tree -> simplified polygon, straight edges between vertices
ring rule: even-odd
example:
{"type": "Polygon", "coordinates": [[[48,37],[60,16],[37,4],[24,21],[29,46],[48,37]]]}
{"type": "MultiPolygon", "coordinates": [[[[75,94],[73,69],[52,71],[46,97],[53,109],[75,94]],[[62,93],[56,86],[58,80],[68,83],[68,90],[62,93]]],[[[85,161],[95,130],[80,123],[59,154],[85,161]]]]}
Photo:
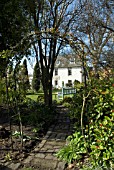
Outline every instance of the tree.
{"type": "Polygon", "coordinates": [[[27,41],[22,44],[21,45],[21,41],[25,36],[27,34],[30,27],[26,9],[25,5],[25,1],[21,0],[3,0],[5,1],[0,0],[0,54],[1,52],[0,59],[0,71],[4,73],[9,63],[12,58],[16,60],[16,62],[18,62],[17,60],[20,60],[23,56],[23,54],[27,53],[27,49],[25,53],[25,47],[27,47],[27,45],[28,41],[27,41]],[[5,50],[7,54],[5,59],[5,57],[3,57],[5,50]],[[18,47],[17,48],[13,48],[18,44],[19,43],[18,47]],[[8,56],[7,50],[8,52],[9,50],[10,55],[8,56]],[[12,56],[11,52],[12,53],[14,54],[12,56]]]}
{"type": "Polygon", "coordinates": [[[65,45],[66,43],[64,39],[69,36],[69,33],[73,25],[73,20],[76,13],[76,11],[80,10],[81,7],[77,7],[81,5],[77,3],[76,4],[72,4],[77,1],[73,0],[55,0],[57,1],[49,0],[44,0],[42,1],[27,1],[28,9],[30,13],[32,20],[32,24],[34,21],[34,39],[33,43],[34,47],[38,50],[39,62],[40,60],[41,76],[42,74],[41,81],[43,86],[45,103],[49,106],[52,104],[52,80],[55,62],[60,51],[65,45]]]}
{"type": "MultiPolygon", "coordinates": [[[[104,22],[106,26],[113,24],[113,21],[111,24],[112,16],[112,12],[111,1],[104,1],[101,3],[97,5],[101,5],[98,7],[100,8],[94,9],[95,4],[91,4],[89,10],[89,14],[88,18],[89,20],[87,30],[88,39],[89,41],[89,45],[91,49],[91,54],[92,54],[91,58],[93,62],[93,66],[96,73],[100,69],[98,68],[102,68],[107,65],[109,66],[108,61],[109,60],[110,62],[110,58],[113,61],[111,56],[113,56],[110,52],[110,51],[114,52],[114,50],[112,49],[114,41],[112,42],[113,33],[112,32],[110,29],[108,29],[101,24],[101,22],[104,22]],[[96,25],[95,18],[98,21],[99,18],[99,21],[96,25]],[[94,10],[94,16],[92,19],[93,13],[94,10]],[[107,8],[109,5],[109,9],[107,8]],[[111,55],[108,54],[110,53],[111,55]]],[[[110,69],[111,67],[111,62],[110,64],[110,69]]]]}
{"type": "Polygon", "coordinates": [[[32,87],[37,93],[40,87],[40,72],[39,65],[37,62],[34,68],[33,76],[32,83],[32,87]]]}
{"type": "Polygon", "coordinates": [[[100,8],[99,8],[101,11],[101,15],[94,15],[94,20],[96,20],[96,26],[99,25],[104,28],[112,32],[114,32],[114,18],[113,20],[114,16],[114,1],[112,0],[102,0],[104,1],[100,2],[100,8]]]}
{"type": "MultiPolygon", "coordinates": [[[[101,2],[97,0],[96,1],[84,0],[45,0],[39,1],[33,0],[26,0],[6,1],[1,3],[2,7],[0,11],[0,16],[2,23],[0,26],[1,40],[1,50],[8,49],[13,45],[13,51],[16,51],[15,57],[18,61],[24,54],[27,54],[28,49],[32,48],[35,52],[36,56],[36,61],[39,61],[39,66],[41,70],[41,81],[43,86],[45,102],[49,107],[52,103],[52,81],[54,66],[57,57],[63,48],[68,44],[78,52],[78,50],[81,55],[82,63],[84,64],[87,54],[91,58],[96,55],[93,54],[93,49],[88,46],[91,44],[87,44],[87,39],[91,39],[92,41],[91,45],[95,46],[98,39],[98,44],[100,43],[101,39],[105,37],[110,34],[110,30],[108,30],[101,25],[101,21],[111,27],[112,16],[112,12],[111,1],[104,0],[101,2]],[[106,14],[107,3],[110,7],[106,14]],[[102,37],[96,35],[98,34],[100,35],[100,29],[101,31],[102,37]],[[93,39],[95,34],[95,42],[93,39]],[[15,16],[13,15],[15,12],[15,16]]],[[[101,48],[102,44],[101,42],[100,46],[101,48]]],[[[104,49],[102,47],[101,51],[104,49]]],[[[103,52],[101,52],[103,57],[103,52]]]]}
{"type": "Polygon", "coordinates": [[[28,73],[27,65],[27,61],[28,60],[24,59],[23,64],[21,70],[21,77],[22,75],[23,79],[22,78],[23,82],[22,81],[23,85],[24,89],[26,90],[30,88],[29,78],[28,73]]]}
{"type": "MultiPolygon", "coordinates": [[[[97,1],[91,1],[87,0],[85,6],[84,6],[82,11],[79,16],[72,33],[73,34],[72,39],[73,43],[71,44],[75,51],[80,57],[82,62],[83,68],[87,67],[88,63],[94,68],[96,76],[98,76],[98,70],[102,68],[108,64],[108,67],[110,62],[110,67],[114,66],[111,63],[113,63],[113,45],[114,41],[112,41],[113,34],[111,30],[107,29],[107,28],[102,26],[100,21],[105,22],[105,24],[112,24],[111,22],[112,18],[112,9],[110,1],[105,1],[103,0],[102,2],[95,0],[97,1]],[[110,7],[110,11],[109,9],[107,14],[106,10],[107,8],[107,3],[109,3],[110,7]],[[75,40],[76,38],[76,42],[75,40]]],[[[84,68],[85,72],[85,73],[88,71],[86,71],[84,68]]]]}
{"type": "Polygon", "coordinates": [[[14,46],[22,40],[22,39],[28,31],[29,24],[26,12],[25,7],[24,1],[20,0],[3,0],[5,1],[0,0],[0,33],[0,51],[10,49],[10,47],[14,46]]]}

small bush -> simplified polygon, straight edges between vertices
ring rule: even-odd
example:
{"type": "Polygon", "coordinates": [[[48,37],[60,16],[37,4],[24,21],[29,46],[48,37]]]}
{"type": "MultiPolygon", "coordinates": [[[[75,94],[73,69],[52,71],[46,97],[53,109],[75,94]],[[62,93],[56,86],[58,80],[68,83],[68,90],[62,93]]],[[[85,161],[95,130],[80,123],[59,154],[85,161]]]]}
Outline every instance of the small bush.
{"type": "Polygon", "coordinates": [[[54,107],[50,108],[47,107],[47,105],[46,107],[44,103],[40,103],[36,102],[33,100],[29,98],[26,98],[22,105],[20,105],[21,115],[22,119],[22,123],[25,124],[33,125],[33,126],[35,125],[36,127],[42,124],[43,126],[43,127],[47,128],[54,119],[55,113],[56,113],[54,107]]]}
{"type": "Polygon", "coordinates": [[[72,98],[70,97],[66,97],[61,101],[63,105],[63,103],[72,103],[72,98]]]}

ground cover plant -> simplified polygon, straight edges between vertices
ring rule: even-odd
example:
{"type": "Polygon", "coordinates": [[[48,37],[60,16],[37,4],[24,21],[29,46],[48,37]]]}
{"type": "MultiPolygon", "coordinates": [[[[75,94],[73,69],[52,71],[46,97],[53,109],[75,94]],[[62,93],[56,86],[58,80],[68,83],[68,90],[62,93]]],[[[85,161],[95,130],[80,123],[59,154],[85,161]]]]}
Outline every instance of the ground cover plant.
{"type": "Polygon", "coordinates": [[[59,158],[64,160],[69,163],[78,162],[80,168],[84,169],[94,169],[99,167],[99,169],[114,169],[114,125],[113,127],[114,121],[114,83],[112,78],[108,79],[103,78],[101,79],[94,79],[92,78],[88,83],[86,90],[84,87],[79,90],[77,94],[73,97],[73,101],[70,108],[70,115],[73,120],[74,120],[75,124],[75,133],[71,136],[68,137],[67,141],[67,145],[59,151],[57,155],[59,158]],[[86,165],[86,164],[86,163],[90,165],[86,165]]]}

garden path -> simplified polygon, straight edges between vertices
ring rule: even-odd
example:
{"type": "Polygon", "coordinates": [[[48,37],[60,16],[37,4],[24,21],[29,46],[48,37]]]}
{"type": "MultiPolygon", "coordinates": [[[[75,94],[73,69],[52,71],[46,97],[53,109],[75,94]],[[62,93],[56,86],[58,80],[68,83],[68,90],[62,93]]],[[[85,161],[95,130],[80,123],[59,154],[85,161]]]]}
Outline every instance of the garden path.
{"type": "Polygon", "coordinates": [[[18,162],[14,163],[14,162],[4,165],[7,167],[3,168],[1,166],[0,170],[22,170],[39,170],[62,170],[66,169],[66,163],[57,159],[56,155],[55,157],[56,152],[60,150],[66,143],[66,138],[71,134],[72,134],[73,129],[73,125],[70,120],[68,116],[68,109],[60,105],[58,106],[57,107],[57,112],[59,113],[54,122],[48,130],[46,134],[43,138],[42,140],[34,149],[29,155],[28,157],[21,162],[18,162]],[[26,169],[29,168],[30,168],[31,166],[31,169],[26,169]]]}

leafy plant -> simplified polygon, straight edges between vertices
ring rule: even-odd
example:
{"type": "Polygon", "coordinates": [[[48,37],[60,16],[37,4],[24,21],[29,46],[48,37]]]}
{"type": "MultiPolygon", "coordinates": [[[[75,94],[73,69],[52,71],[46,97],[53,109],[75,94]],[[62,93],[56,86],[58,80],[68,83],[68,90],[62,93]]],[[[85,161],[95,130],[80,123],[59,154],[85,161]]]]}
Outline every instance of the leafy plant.
{"type": "Polygon", "coordinates": [[[81,134],[80,132],[75,132],[73,135],[68,137],[67,140],[68,144],[63,148],[56,154],[57,156],[58,157],[63,160],[69,163],[70,163],[74,160],[79,160],[83,157],[86,152],[87,154],[87,144],[85,142],[84,138],[81,134]]]}
{"type": "Polygon", "coordinates": [[[87,89],[81,88],[73,98],[70,109],[70,116],[75,122],[75,128],[77,132],[74,134],[78,133],[80,134],[79,136],[75,136],[71,139],[70,143],[61,150],[59,151],[58,155],[59,157],[67,162],[77,161],[77,159],[79,163],[81,161],[80,152],[81,148],[83,152],[84,153],[89,155],[89,161],[91,164],[90,168],[97,169],[97,167],[102,167],[103,170],[106,169],[110,170],[114,168],[114,125],[113,127],[114,121],[114,86],[112,78],[108,81],[104,79],[99,79],[97,80],[91,79],[91,81],[88,81],[87,89]],[[81,114],[83,110],[83,118],[81,114]],[[78,144],[77,142],[79,138],[80,139],[78,144]],[[85,104],[84,102],[85,99],[85,104]],[[82,117],[82,122],[81,120],[82,117]],[[83,127],[83,132],[82,130],[83,127]],[[82,131],[83,133],[80,132],[82,131]]]}
{"type": "Polygon", "coordinates": [[[7,161],[11,161],[12,160],[11,157],[10,153],[7,153],[5,156],[5,160],[7,161]]]}
{"type": "Polygon", "coordinates": [[[60,100],[60,104],[62,104],[64,106],[69,108],[72,102],[72,97],[64,97],[64,98],[61,102],[60,100]]]}
{"type": "Polygon", "coordinates": [[[29,98],[26,98],[23,103],[20,107],[22,119],[23,124],[27,124],[32,125],[34,126],[35,124],[35,129],[40,130],[44,129],[42,128],[47,128],[54,119],[55,113],[56,113],[55,110],[55,104],[54,107],[50,108],[44,105],[46,104],[42,103],[39,103],[29,98]]]}
{"type": "Polygon", "coordinates": [[[12,133],[12,136],[19,137],[21,135],[19,131],[14,131],[16,132],[12,133]]]}
{"type": "MultiPolygon", "coordinates": [[[[103,170],[103,168],[99,166],[93,168],[92,166],[85,166],[79,170],[103,170]]],[[[107,170],[108,170],[108,169],[107,168],[107,170]]]]}
{"type": "Polygon", "coordinates": [[[70,97],[65,97],[62,101],[62,103],[72,103],[72,98],[70,97]]]}
{"type": "Polygon", "coordinates": [[[33,76],[32,85],[33,91],[34,89],[37,93],[40,88],[40,70],[39,65],[37,62],[34,68],[33,76]]]}

